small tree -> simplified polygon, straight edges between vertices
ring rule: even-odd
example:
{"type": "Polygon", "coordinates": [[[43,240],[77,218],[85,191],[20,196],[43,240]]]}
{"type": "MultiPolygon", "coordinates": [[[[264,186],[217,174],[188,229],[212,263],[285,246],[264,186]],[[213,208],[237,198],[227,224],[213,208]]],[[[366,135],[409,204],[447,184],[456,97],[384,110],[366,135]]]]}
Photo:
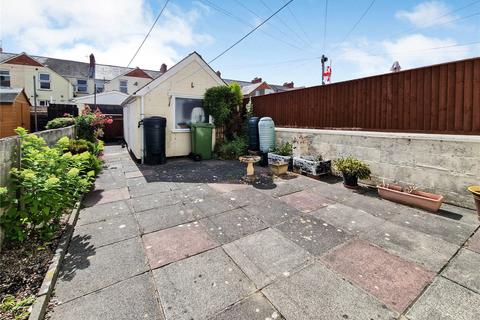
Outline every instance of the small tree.
{"type": "Polygon", "coordinates": [[[217,86],[208,89],[204,95],[204,99],[203,106],[207,114],[213,117],[215,126],[220,127],[224,125],[230,117],[235,101],[234,95],[228,86],[217,86]]]}

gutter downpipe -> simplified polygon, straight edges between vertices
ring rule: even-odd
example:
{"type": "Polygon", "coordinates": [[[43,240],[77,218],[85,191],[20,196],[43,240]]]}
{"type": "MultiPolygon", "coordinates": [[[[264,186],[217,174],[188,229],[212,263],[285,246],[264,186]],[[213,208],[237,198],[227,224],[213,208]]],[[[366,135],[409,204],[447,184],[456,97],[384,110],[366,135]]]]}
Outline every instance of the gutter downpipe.
{"type": "Polygon", "coordinates": [[[141,162],[142,166],[144,164],[145,152],[145,140],[144,129],[143,120],[145,115],[144,114],[144,97],[142,94],[141,99],[141,106],[140,115],[142,126],[141,135],[142,133],[142,139],[141,158],[141,162]]]}

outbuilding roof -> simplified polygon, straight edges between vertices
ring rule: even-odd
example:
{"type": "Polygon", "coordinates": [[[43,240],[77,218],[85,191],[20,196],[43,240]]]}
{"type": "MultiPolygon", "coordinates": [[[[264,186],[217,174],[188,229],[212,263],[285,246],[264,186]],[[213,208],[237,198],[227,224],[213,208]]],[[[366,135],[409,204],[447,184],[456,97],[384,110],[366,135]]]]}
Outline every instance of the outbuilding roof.
{"type": "Polygon", "coordinates": [[[23,92],[23,88],[0,88],[0,104],[12,104],[16,100],[17,96],[23,92]]]}

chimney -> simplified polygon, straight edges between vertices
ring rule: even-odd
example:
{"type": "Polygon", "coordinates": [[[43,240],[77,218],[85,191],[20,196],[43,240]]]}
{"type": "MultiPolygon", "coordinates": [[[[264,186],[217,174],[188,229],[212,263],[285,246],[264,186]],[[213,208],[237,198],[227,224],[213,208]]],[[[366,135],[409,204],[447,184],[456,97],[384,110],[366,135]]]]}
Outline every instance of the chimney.
{"type": "Polygon", "coordinates": [[[290,88],[294,88],[294,83],[293,81],[291,82],[285,82],[283,85],[283,87],[290,88]]]}
{"type": "Polygon", "coordinates": [[[89,57],[89,66],[88,77],[91,78],[95,79],[95,64],[96,66],[95,58],[92,52],[89,57]]]}
{"type": "Polygon", "coordinates": [[[167,70],[167,65],[164,63],[163,62],[160,68],[160,71],[162,74],[166,72],[167,70]]]}
{"type": "Polygon", "coordinates": [[[216,72],[217,76],[221,78],[221,73],[218,69],[216,72]]]}
{"type": "Polygon", "coordinates": [[[252,84],[257,83],[258,83],[262,82],[262,78],[256,77],[251,81],[252,84]]]}

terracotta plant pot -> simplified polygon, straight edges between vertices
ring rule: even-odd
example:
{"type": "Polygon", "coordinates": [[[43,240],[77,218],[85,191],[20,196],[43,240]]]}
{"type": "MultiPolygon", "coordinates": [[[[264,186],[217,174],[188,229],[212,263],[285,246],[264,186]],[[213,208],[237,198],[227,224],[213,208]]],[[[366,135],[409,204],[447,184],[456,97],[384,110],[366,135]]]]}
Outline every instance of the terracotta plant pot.
{"type": "Polygon", "coordinates": [[[407,205],[424,209],[433,212],[437,212],[441,206],[443,201],[444,196],[421,191],[414,191],[410,193],[405,192],[401,186],[392,184],[385,186],[377,186],[379,196],[385,199],[395,202],[407,205]]]}
{"type": "Polygon", "coordinates": [[[471,192],[474,198],[475,203],[478,217],[480,221],[480,186],[470,186],[469,188],[468,186],[468,191],[471,192]]]}
{"type": "Polygon", "coordinates": [[[277,176],[280,176],[286,174],[288,170],[288,163],[271,163],[270,166],[270,168],[273,174],[277,176]]]}
{"type": "Polygon", "coordinates": [[[355,175],[347,175],[343,173],[342,174],[342,175],[344,183],[343,183],[346,188],[355,189],[359,188],[358,183],[358,177],[355,175]]]}

